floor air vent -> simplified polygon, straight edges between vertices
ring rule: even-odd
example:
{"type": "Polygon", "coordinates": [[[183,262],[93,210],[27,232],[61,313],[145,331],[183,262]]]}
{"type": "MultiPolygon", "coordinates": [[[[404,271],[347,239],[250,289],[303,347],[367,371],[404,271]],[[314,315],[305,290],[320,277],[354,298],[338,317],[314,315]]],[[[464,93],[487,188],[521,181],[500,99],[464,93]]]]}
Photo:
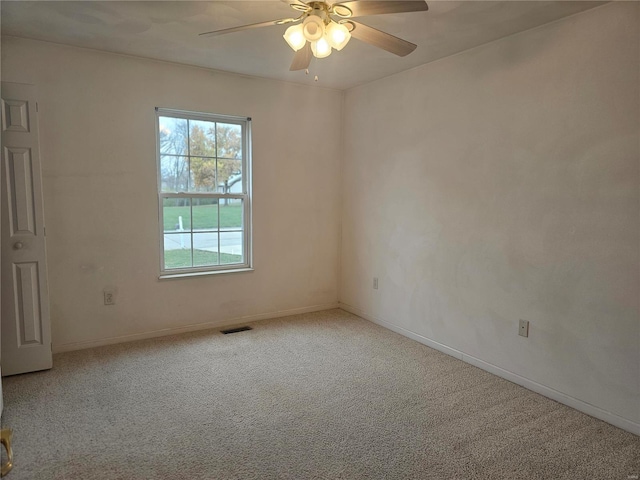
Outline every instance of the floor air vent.
{"type": "Polygon", "coordinates": [[[242,326],[244,327],[239,327],[225,330],[221,330],[221,333],[226,334],[230,334],[235,333],[252,330],[252,327],[246,326],[242,326]]]}

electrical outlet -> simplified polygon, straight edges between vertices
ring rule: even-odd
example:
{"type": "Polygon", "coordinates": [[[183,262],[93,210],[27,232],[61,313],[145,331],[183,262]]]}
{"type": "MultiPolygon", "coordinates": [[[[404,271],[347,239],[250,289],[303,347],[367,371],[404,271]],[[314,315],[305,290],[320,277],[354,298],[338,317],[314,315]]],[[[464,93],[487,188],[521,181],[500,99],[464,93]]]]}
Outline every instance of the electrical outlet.
{"type": "Polygon", "coordinates": [[[106,290],[103,292],[104,296],[104,305],[115,305],[115,292],[106,290]]]}
{"type": "Polygon", "coordinates": [[[528,337],[529,321],[523,320],[519,320],[519,335],[524,337],[528,337]]]}
{"type": "Polygon", "coordinates": [[[379,278],[375,277],[373,279],[373,289],[378,289],[378,279],[379,278]]]}

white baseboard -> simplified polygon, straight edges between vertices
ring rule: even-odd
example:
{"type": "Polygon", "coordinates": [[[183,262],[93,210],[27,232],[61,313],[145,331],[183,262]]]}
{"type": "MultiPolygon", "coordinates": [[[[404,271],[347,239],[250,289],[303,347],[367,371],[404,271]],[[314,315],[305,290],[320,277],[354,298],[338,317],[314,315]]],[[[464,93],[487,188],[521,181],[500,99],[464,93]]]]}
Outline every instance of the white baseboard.
{"type": "Polygon", "coordinates": [[[484,361],[478,358],[393,324],[351,305],[340,302],[339,307],[344,310],[435,349],[517,384],[551,399],[625,430],[640,436],[640,424],[610,412],[566,394],[484,361]]]}
{"type": "Polygon", "coordinates": [[[77,342],[58,345],[52,345],[52,349],[53,353],[59,353],[97,347],[165,336],[208,329],[216,329],[254,322],[258,321],[306,313],[339,308],[339,303],[324,304],[271,312],[227,319],[183,326],[167,328],[158,330],[82,342],[77,342]]]}

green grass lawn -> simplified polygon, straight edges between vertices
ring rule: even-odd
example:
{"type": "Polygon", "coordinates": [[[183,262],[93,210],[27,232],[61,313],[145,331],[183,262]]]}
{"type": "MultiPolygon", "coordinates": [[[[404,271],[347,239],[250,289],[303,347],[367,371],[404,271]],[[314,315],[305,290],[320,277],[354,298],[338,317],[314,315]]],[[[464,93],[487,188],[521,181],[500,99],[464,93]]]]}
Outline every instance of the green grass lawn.
{"type": "MultiPolygon", "coordinates": [[[[204,206],[193,206],[192,212],[194,229],[216,229],[218,218],[218,205],[206,205],[204,206]]],[[[175,231],[179,221],[179,216],[182,216],[183,222],[183,227],[186,231],[191,229],[191,213],[189,207],[183,207],[165,206],[163,214],[164,231],[175,231]]],[[[240,229],[242,226],[242,205],[236,204],[232,205],[220,205],[220,228],[236,228],[240,229]]]]}
{"type": "MultiPolygon", "coordinates": [[[[165,269],[192,267],[191,260],[191,252],[187,249],[165,250],[165,269]]],[[[196,249],[193,253],[193,267],[203,266],[218,265],[218,253],[196,249]]],[[[220,253],[220,263],[225,264],[242,263],[242,255],[229,254],[225,253],[220,253]]]]}

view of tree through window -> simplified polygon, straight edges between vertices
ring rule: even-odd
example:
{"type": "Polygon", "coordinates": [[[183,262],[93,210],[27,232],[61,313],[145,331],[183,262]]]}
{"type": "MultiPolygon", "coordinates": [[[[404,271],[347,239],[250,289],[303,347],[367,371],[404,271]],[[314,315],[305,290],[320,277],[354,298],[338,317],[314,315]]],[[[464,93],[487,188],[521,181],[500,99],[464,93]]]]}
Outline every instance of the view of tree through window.
{"type": "Polygon", "coordinates": [[[248,177],[246,173],[247,167],[248,119],[158,109],[159,189],[163,236],[163,248],[162,271],[229,270],[249,266],[247,247],[248,177]]]}

